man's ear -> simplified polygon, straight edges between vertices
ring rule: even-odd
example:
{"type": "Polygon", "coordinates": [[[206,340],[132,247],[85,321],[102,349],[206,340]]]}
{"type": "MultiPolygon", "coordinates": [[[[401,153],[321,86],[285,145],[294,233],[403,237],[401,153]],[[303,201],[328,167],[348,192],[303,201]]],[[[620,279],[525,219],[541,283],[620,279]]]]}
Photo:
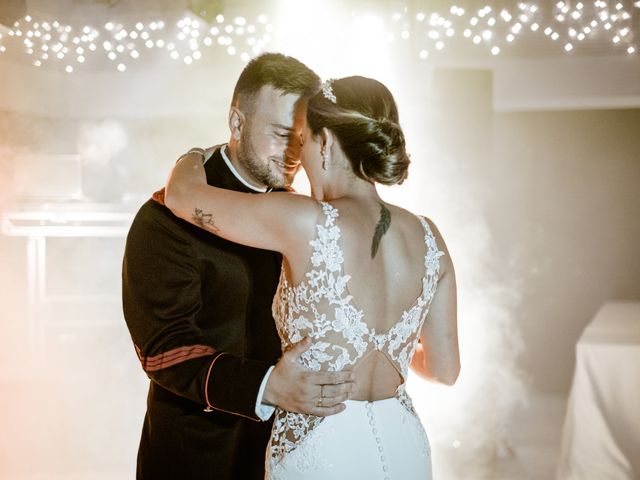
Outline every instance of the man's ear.
{"type": "Polygon", "coordinates": [[[243,127],[244,129],[245,118],[243,114],[237,107],[233,106],[230,110],[229,115],[229,126],[233,140],[240,140],[243,127]]]}

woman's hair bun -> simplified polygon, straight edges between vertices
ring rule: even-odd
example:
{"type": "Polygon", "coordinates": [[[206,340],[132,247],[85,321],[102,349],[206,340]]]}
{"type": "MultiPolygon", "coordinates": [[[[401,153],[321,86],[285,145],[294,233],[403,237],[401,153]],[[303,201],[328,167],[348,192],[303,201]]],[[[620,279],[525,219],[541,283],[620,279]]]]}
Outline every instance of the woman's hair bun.
{"type": "Polygon", "coordinates": [[[407,177],[410,160],[406,151],[404,135],[402,129],[396,122],[385,118],[370,121],[370,134],[359,158],[358,171],[366,178],[381,184],[390,185],[402,183],[407,177]]]}
{"type": "Polygon", "coordinates": [[[368,181],[388,185],[402,183],[407,177],[410,160],[405,148],[405,140],[403,132],[399,124],[397,106],[390,91],[382,83],[370,78],[355,76],[331,81],[326,88],[331,93],[330,97],[323,91],[319,92],[309,100],[307,114],[308,125],[314,134],[318,134],[322,128],[328,128],[334,133],[350,162],[355,174],[368,181]]]}

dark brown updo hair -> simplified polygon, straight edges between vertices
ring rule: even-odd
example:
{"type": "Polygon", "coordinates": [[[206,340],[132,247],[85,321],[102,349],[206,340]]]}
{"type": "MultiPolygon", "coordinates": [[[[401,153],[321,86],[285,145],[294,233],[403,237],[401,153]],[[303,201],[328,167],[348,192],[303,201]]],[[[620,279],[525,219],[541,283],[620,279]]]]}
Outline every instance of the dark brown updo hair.
{"type": "Polygon", "coordinates": [[[307,123],[312,133],[317,136],[323,127],[332,131],[350,162],[354,173],[366,181],[389,185],[402,183],[406,179],[410,160],[405,148],[405,138],[399,123],[398,110],[392,94],[383,84],[373,79],[359,76],[352,76],[330,81],[329,83],[336,102],[326,96],[323,89],[309,99],[307,114],[307,123]]]}

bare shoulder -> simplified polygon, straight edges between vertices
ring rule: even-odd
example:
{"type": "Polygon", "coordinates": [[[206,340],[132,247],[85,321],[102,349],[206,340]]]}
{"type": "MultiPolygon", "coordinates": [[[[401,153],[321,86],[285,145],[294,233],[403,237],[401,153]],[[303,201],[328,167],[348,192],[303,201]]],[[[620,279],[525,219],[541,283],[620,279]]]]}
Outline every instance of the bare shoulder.
{"type": "Polygon", "coordinates": [[[272,192],[265,195],[270,201],[272,208],[279,209],[280,214],[284,217],[296,222],[313,224],[314,226],[319,214],[322,212],[322,204],[310,196],[293,192],[272,192]]]}
{"type": "Polygon", "coordinates": [[[392,215],[401,218],[405,221],[407,226],[414,228],[417,223],[417,217],[421,217],[425,219],[432,233],[433,233],[439,248],[444,251],[441,247],[445,247],[445,243],[441,234],[434,222],[428,217],[424,215],[417,214],[400,206],[391,204],[387,204],[392,213],[392,215]]]}
{"type": "Polygon", "coordinates": [[[282,233],[286,233],[291,240],[289,248],[294,248],[299,244],[301,239],[312,238],[315,234],[316,225],[322,212],[322,207],[321,203],[309,196],[292,192],[272,192],[262,196],[268,200],[269,215],[273,218],[277,218],[279,223],[283,224],[282,233]]]}

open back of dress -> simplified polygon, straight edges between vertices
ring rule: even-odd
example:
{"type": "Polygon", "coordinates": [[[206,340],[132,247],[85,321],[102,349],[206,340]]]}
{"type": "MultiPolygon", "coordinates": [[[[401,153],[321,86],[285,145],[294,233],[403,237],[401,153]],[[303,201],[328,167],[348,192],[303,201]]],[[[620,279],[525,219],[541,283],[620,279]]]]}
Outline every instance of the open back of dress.
{"type": "MultiPolygon", "coordinates": [[[[332,205],[322,201],[323,216],[317,226],[317,235],[310,243],[312,250],[310,266],[303,280],[296,285],[290,285],[284,267],[273,303],[273,313],[280,338],[284,349],[308,336],[312,339],[312,345],[301,357],[301,362],[310,370],[334,371],[357,368],[376,355],[382,355],[401,377],[394,395],[414,414],[409,398],[403,390],[412,356],[417,346],[420,331],[436,288],[438,279],[440,251],[426,219],[418,217],[424,231],[424,253],[421,270],[423,274],[420,284],[415,285],[415,297],[412,303],[405,299],[401,309],[396,303],[387,301],[385,312],[375,312],[375,306],[366,310],[359,308],[358,299],[367,295],[353,297],[352,292],[363,292],[367,286],[365,278],[358,278],[358,284],[350,287],[351,277],[345,267],[345,260],[341,242],[342,233],[338,225],[339,211],[332,205]]],[[[323,418],[276,409],[269,455],[272,470],[282,457],[292,450],[323,418]]]]}

